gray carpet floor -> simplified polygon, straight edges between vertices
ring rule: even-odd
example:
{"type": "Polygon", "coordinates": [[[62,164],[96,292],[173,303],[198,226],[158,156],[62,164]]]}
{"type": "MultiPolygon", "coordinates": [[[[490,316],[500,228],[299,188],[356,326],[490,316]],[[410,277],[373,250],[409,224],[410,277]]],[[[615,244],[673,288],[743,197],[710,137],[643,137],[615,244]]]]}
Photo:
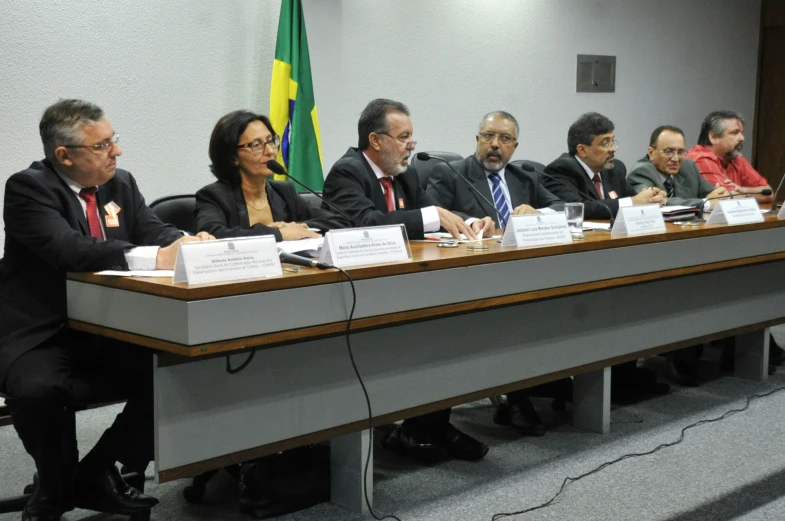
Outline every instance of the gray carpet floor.
{"type": "MultiPolygon", "coordinates": [[[[453,409],[454,424],[491,445],[490,454],[479,463],[451,461],[427,467],[392,454],[375,445],[375,508],[378,515],[394,514],[402,520],[491,520],[494,513],[516,511],[538,505],[554,496],[566,477],[578,475],[625,454],[647,451],[678,438],[682,428],[699,420],[717,417],[731,409],[744,407],[746,397],[785,386],[785,369],[781,368],[764,384],[740,380],[717,372],[717,353],[708,352],[702,362],[703,385],[695,389],[674,386],[670,394],[633,404],[613,407],[611,433],[603,436],[571,427],[569,413],[552,413],[544,400],[536,403],[550,431],[542,438],[523,438],[511,429],[492,424],[493,407],[485,400],[453,409]]],[[[651,455],[625,460],[567,486],[563,494],[548,508],[509,518],[522,521],[559,520],[648,520],[656,521],[785,520],[785,391],[752,401],[748,409],[719,422],[702,425],[688,431],[682,443],[651,455]]],[[[148,480],[147,491],[162,501],[153,512],[153,520],[207,520],[230,521],[251,519],[237,509],[237,484],[224,472],[210,482],[204,505],[189,505],[182,497],[185,480],[158,486],[148,480]]],[[[0,428],[0,497],[17,494],[30,479],[33,465],[11,426],[0,428]]],[[[85,454],[120,408],[109,407],[78,414],[79,449],[85,454]]],[[[327,503],[297,513],[275,518],[279,521],[348,521],[372,519],[369,514],[360,515],[327,503]]],[[[113,521],[125,518],[74,510],[63,519],[113,521]]],[[[643,362],[650,368],[661,368],[663,360],[655,356],[643,362]]],[[[20,514],[4,514],[0,521],[19,519],[20,514]]]]}

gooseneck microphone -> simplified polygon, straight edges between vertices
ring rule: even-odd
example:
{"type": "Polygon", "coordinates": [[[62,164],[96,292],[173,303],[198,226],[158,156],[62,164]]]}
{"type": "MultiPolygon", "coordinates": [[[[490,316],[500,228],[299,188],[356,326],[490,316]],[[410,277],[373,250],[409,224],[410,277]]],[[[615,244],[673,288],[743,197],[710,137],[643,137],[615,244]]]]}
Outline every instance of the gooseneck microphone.
{"type": "Polygon", "coordinates": [[[283,166],[275,160],[270,160],[266,162],[267,168],[276,174],[286,176],[297,184],[305,189],[327,205],[337,213],[347,219],[357,227],[364,227],[364,225],[355,219],[351,217],[335,205],[329,202],[320,194],[316,192],[305,184],[298,180],[285,170],[283,166]]]}
{"type": "Polygon", "coordinates": [[[425,152],[420,152],[416,154],[416,158],[421,161],[426,161],[434,159],[444,162],[470,189],[487,204],[493,209],[496,214],[500,229],[502,220],[501,216],[496,207],[496,205],[487,198],[467,179],[462,175],[451,165],[449,161],[439,157],[433,156],[425,152]]]}
{"type": "Polygon", "coordinates": [[[283,251],[279,247],[279,261],[291,264],[310,268],[314,268],[322,270],[327,270],[333,268],[330,265],[319,262],[315,259],[311,259],[283,251]]]}
{"type": "Polygon", "coordinates": [[[742,195],[766,195],[764,196],[772,195],[772,189],[765,188],[755,192],[749,192],[742,194],[734,194],[730,193],[726,195],[707,198],[697,205],[698,210],[698,214],[697,218],[702,220],[703,216],[705,203],[712,200],[727,199],[732,199],[737,196],[742,195]]]}
{"type": "MultiPolygon", "coordinates": [[[[588,193],[581,190],[577,187],[542,171],[539,171],[530,165],[526,164],[521,164],[522,169],[528,172],[533,172],[552,180],[566,187],[568,187],[577,191],[587,199],[592,200],[594,199],[588,193]]],[[[615,217],[609,207],[603,204],[599,204],[609,213],[609,221],[610,229],[613,228],[615,221],[615,217]]]]}
{"type": "Polygon", "coordinates": [[[775,215],[778,213],[776,207],[776,201],[779,195],[785,181],[785,173],[783,176],[778,186],[774,192],[774,196],[772,201],[772,205],[770,211],[765,214],[767,215],[775,215]]]}

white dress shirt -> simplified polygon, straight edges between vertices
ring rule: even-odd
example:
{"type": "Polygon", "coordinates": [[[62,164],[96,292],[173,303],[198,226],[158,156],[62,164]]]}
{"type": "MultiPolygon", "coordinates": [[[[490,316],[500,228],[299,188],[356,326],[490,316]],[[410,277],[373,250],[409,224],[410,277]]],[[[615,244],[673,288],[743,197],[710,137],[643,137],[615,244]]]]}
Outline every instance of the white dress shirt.
{"type": "MultiPolygon", "coordinates": [[[[583,168],[587,174],[592,184],[594,183],[593,179],[595,174],[578,156],[574,156],[583,168]]],[[[626,197],[624,198],[618,199],[619,207],[626,207],[633,206],[632,197],[626,197]]],[[[603,193],[599,194],[601,199],[605,198],[603,193]]]]}
{"type": "MultiPolygon", "coordinates": [[[[436,206],[428,206],[420,209],[423,221],[423,229],[425,233],[436,232],[440,230],[440,218],[436,206]]],[[[370,165],[377,179],[381,180],[385,175],[381,169],[363,152],[363,155],[370,165]]],[[[396,199],[394,195],[393,200],[395,204],[396,199]]],[[[384,187],[382,184],[382,188],[384,192],[384,187]]]]}
{"type": "MultiPolygon", "coordinates": [[[[126,261],[130,270],[155,270],[159,246],[138,246],[129,250],[124,253],[126,261]]],[[[89,188],[81,185],[57,170],[57,173],[66,183],[73,192],[87,219],[87,202],[79,195],[82,189],[89,188]]],[[[99,212],[99,222],[103,239],[107,238],[104,225],[100,218],[100,210],[99,212]]]]}

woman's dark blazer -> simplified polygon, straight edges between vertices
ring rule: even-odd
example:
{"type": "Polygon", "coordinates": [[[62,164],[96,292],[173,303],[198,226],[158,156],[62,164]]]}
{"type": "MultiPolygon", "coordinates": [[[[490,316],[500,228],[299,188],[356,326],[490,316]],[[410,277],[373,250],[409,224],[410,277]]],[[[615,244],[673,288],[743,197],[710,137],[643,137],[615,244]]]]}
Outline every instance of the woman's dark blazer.
{"type": "MultiPolygon", "coordinates": [[[[217,238],[275,235],[276,241],[281,241],[282,237],[279,229],[269,227],[259,223],[250,226],[246,203],[240,186],[234,187],[223,181],[217,181],[199,190],[196,194],[196,203],[197,231],[205,231],[217,238]]],[[[311,206],[304,198],[298,195],[291,183],[279,181],[266,181],[266,191],[273,219],[277,222],[304,222],[310,227],[324,231],[332,229],[350,227],[351,223],[342,217],[325,210],[311,206]]]]}

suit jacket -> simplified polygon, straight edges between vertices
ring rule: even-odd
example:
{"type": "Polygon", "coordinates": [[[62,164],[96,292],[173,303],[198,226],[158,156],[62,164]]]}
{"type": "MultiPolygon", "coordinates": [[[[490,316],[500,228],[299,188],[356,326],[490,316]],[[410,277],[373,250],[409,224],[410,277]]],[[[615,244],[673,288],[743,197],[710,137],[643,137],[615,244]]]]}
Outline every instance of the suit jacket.
{"type": "Polygon", "coordinates": [[[97,198],[100,217],[105,223],[106,212],[103,206],[113,200],[120,208],[118,227],[105,227],[106,241],[91,237],[84,212],[75,194],[53,169],[50,163],[45,160],[33,164],[27,169],[11,176],[6,183],[4,200],[5,254],[0,271],[0,388],[2,388],[8,368],[23,353],[39,345],[57,333],[66,324],[66,273],[99,271],[106,269],[128,269],[124,253],[135,246],[152,245],[167,246],[183,235],[174,227],[162,223],[146,205],[131,174],[119,168],[111,180],[98,188],[97,198]]]}
{"type": "MultiPolygon", "coordinates": [[[[695,164],[691,159],[684,158],[677,174],[673,176],[674,184],[674,197],[668,198],[667,205],[675,205],[695,206],[703,204],[703,198],[715,189],[711,183],[701,176],[695,164]]],[[[628,182],[639,192],[645,188],[656,187],[666,191],[662,180],[662,176],[647,155],[633,165],[632,169],[627,175],[628,182]]]]}
{"type": "Polygon", "coordinates": [[[638,195],[626,179],[626,168],[621,161],[615,160],[614,168],[600,173],[605,199],[600,199],[592,181],[576,158],[572,154],[564,153],[545,168],[544,172],[553,179],[544,176],[543,183],[547,189],[564,202],[584,202],[584,218],[589,219],[609,219],[610,215],[608,210],[615,216],[619,207],[618,199],[638,195]],[[616,199],[608,198],[608,194],[613,191],[617,195],[616,199]]]}
{"type": "Polygon", "coordinates": [[[411,168],[393,178],[393,185],[395,196],[396,211],[389,212],[381,185],[361,150],[351,147],[343,157],[335,163],[326,177],[322,195],[330,202],[367,226],[400,224],[404,224],[410,239],[424,239],[424,234],[421,208],[437,205],[436,201],[423,190],[419,183],[416,171],[411,168]]]}
{"type": "MultiPolygon", "coordinates": [[[[274,235],[277,241],[282,241],[280,229],[268,227],[260,223],[250,226],[246,202],[240,186],[234,186],[222,181],[217,181],[199,190],[196,194],[196,203],[197,229],[211,234],[217,238],[274,235]]],[[[293,222],[305,222],[309,226],[323,231],[338,228],[343,228],[352,225],[347,220],[328,211],[313,207],[303,198],[299,196],[291,183],[283,181],[266,181],[266,192],[274,221],[293,222]]]]}
{"type": "MultiPolygon", "coordinates": [[[[449,210],[463,213],[476,218],[491,217],[499,227],[497,209],[483,200],[445,164],[440,162],[432,171],[429,177],[427,192],[441,206],[449,210]]],[[[508,163],[505,168],[505,180],[510,194],[512,209],[524,203],[535,208],[551,208],[557,211],[563,210],[563,202],[543,187],[539,174],[535,172],[530,173],[508,163]]],[[[473,154],[464,159],[453,161],[449,163],[492,204],[493,198],[485,171],[473,154]]]]}

